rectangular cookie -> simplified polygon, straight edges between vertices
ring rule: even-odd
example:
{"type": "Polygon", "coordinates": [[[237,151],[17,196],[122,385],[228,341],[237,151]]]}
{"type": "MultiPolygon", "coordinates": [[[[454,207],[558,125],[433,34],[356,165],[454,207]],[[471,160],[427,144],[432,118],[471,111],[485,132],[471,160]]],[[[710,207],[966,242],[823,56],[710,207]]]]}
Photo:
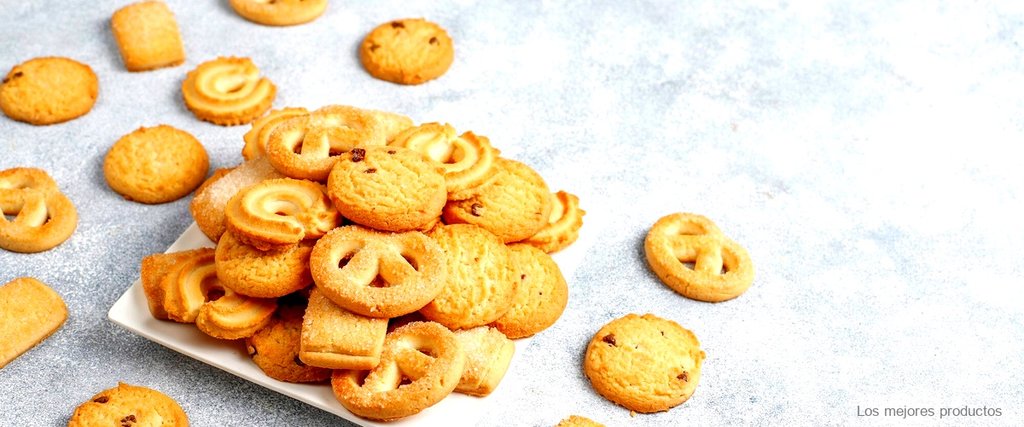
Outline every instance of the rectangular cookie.
{"type": "Polygon", "coordinates": [[[158,1],[145,1],[128,5],[115,12],[111,19],[111,27],[126,69],[130,71],[144,71],[163,67],[181,65],[185,59],[185,54],[177,23],[173,14],[164,2],[158,1]]]}
{"type": "Polygon", "coordinates": [[[61,297],[53,289],[33,278],[24,277],[15,279],[0,287],[0,368],[48,337],[64,323],[68,315],[67,307],[61,297]]]}
{"type": "Polygon", "coordinates": [[[455,391],[466,394],[477,396],[485,396],[491,393],[499,384],[509,367],[515,350],[513,341],[508,338],[496,328],[488,326],[482,326],[471,329],[455,331],[455,336],[466,355],[466,362],[463,374],[455,391]]]}
{"type": "Polygon", "coordinates": [[[312,366],[335,369],[370,370],[379,364],[389,319],[366,317],[347,311],[332,302],[318,290],[314,288],[310,294],[309,301],[303,320],[301,334],[299,358],[305,363],[312,366]]]}

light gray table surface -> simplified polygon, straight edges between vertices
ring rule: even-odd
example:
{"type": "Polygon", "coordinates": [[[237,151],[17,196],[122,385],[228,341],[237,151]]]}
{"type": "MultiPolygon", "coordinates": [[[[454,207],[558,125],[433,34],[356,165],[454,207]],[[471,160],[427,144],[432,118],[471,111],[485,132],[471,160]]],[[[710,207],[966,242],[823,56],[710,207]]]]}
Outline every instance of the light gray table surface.
{"type": "Polygon", "coordinates": [[[245,126],[221,127],[196,120],[181,101],[180,84],[188,70],[219,55],[249,56],[279,88],[274,107],[344,104],[402,112],[421,122],[442,121],[488,136],[503,155],[530,163],[553,187],[578,194],[589,216],[582,232],[595,237],[580,267],[568,277],[569,305],[557,323],[518,351],[522,389],[492,403],[480,426],[551,426],[572,413],[613,425],[1016,425],[1024,424],[1024,238],[1024,54],[1024,3],[1008,1],[846,1],[482,2],[331,2],[326,14],[310,24],[284,28],[263,27],[237,17],[224,0],[168,0],[178,19],[187,54],[185,65],[137,74],[124,70],[108,20],[125,1],[0,1],[0,73],[34,56],[67,56],[89,64],[100,78],[100,97],[90,114],[65,124],[37,127],[0,117],[0,169],[29,165],[49,171],[81,215],[75,235],[54,250],[28,255],[0,251],[0,282],[31,275],[51,285],[66,300],[71,316],[57,333],[0,371],[0,426],[65,425],[76,405],[119,381],[155,387],[180,401],[195,426],[348,426],[344,420],[157,345],[107,321],[107,311],[138,276],[141,257],[164,250],[191,224],[187,198],[155,207],[126,201],[107,187],[102,172],[103,156],[116,139],[139,127],[166,123],[193,133],[207,147],[213,168],[237,165],[245,126]],[[665,413],[634,416],[596,395],[580,369],[586,343],[601,325],[624,314],[651,312],[694,330],[707,354],[700,384],[690,401],[665,413]],[[662,215],[680,211],[704,214],[749,251],[758,271],[752,288],[736,300],[715,304],[687,300],[660,283],[646,266],[641,245],[649,226],[662,215]],[[456,41],[455,63],[441,79],[419,86],[401,86],[373,79],[360,66],[355,48],[369,29],[390,19],[421,16],[442,24],[456,41]],[[1002,417],[862,417],[865,408],[908,407],[999,407],[1002,417]]]}

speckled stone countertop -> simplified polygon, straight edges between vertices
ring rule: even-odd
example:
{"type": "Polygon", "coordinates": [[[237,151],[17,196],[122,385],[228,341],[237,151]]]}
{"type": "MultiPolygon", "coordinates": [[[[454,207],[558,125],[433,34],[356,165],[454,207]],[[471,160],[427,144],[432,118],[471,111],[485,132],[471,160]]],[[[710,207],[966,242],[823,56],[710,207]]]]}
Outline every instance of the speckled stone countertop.
{"type": "Polygon", "coordinates": [[[71,239],[49,252],[27,255],[0,251],[0,282],[31,275],[53,286],[66,300],[71,317],[56,334],[0,371],[0,426],[64,425],[77,404],[120,381],[155,387],[180,401],[195,426],[348,426],[346,421],[159,346],[108,321],[106,312],[138,276],[141,257],[165,250],[191,223],[187,198],[155,207],[128,202],[107,188],[101,171],[102,157],[115,140],[136,128],[164,123],[189,131],[207,147],[213,167],[231,166],[240,161],[241,136],[250,126],[221,127],[198,121],[182,105],[179,86],[188,70],[219,55],[249,56],[279,88],[274,107],[346,104],[402,112],[421,122],[441,121],[488,136],[504,155],[530,163],[555,188],[577,193],[589,213],[584,231],[597,236],[578,269],[568,277],[571,298],[561,320],[518,351],[522,389],[493,403],[479,426],[551,426],[572,413],[614,425],[1020,425],[1024,419],[1024,220],[1024,161],[1018,148],[1024,139],[1024,5],[1009,1],[820,1],[508,2],[332,2],[324,16],[308,25],[280,28],[257,26],[235,15],[224,0],[167,1],[178,18],[187,52],[186,65],[144,73],[125,72],[111,33],[109,15],[127,1],[0,1],[0,73],[34,56],[67,56],[89,64],[100,78],[100,98],[89,115],[67,123],[39,128],[0,117],[0,169],[29,165],[47,170],[77,207],[81,222],[71,239]],[[700,385],[690,401],[665,413],[633,416],[595,394],[580,369],[586,343],[600,326],[631,311],[669,317],[695,332],[707,354],[700,385]],[[750,252],[758,271],[752,289],[736,300],[713,305],[685,299],[661,284],[645,265],[641,241],[658,217],[679,210],[707,215],[750,252]],[[446,27],[456,42],[456,60],[445,77],[410,88],[371,79],[358,62],[356,46],[369,29],[390,19],[423,16],[446,27]],[[1001,416],[939,418],[939,408],[1000,408],[1001,416]],[[933,407],[935,416],[886,417],[884,408],[933,407]]]}

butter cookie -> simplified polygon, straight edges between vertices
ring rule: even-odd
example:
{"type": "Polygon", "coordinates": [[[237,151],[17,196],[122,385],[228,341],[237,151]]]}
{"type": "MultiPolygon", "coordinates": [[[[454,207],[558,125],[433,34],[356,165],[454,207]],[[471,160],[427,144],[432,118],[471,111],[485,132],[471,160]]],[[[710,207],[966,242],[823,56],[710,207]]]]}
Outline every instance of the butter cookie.
{"type": "Polygon", "coordinates": [[[373,76],[382,80],[408,85],[420,84],[437,78],[444,74],[453,62],[454,54],[453,42],[445,30],[435,23],[420,19],[402,19],[381,24],[369,33],[361,43],[359,51],[360,59],[365,69],[373,76]]]}
{"type": "Polygon", "coordinates": [[[91,68],[87,65],[71,59],[62,57],[42,57],[35,58],[13,67],[0,83],[0,109],[11,119],[37,125],[46,125],[64,122],[83,116],[91,110],[98,96],[99,84],[97,77],[91,68]]]}

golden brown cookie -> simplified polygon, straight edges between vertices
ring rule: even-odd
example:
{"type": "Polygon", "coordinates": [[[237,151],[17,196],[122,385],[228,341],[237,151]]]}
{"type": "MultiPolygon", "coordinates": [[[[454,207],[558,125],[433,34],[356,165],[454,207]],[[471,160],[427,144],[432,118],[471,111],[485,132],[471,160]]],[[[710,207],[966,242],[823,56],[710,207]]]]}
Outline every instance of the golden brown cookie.
{"type": "Polygon", "coordinates": [[[575,415],[574,415],[562,420],[554,427],[606,427],[602,424],[594,421],[584,417],[575,415]]]}
{"type": "Polygon", "coordinates": [[[158,391],[145,387],[119,383],[117,387],[102,391],[77,407],[70,419],[67,427],[120,426],[125,427],[140,426],[185,427],[189,425],[187,415],[177,402],[168,396],[158,391]]]}
{"type": "Polygon", "coordinates": [[[465,355],[452,332],[441,325],[431,322],[414,322],[398,328],[387,335],[380,364],[368,373],[350,370],[336,370],[332,377],[332,390],[338,401],[350,411],[361,417],[376,420],[393,420],[413,415],[435,404],[451,393],[458,383],[465,366],[465,355]]]}
{"type": "Polygon", "coordinates": [[[446,223],[466,223],[478,225],[497,235],[505,243],[516,242],[533,236],[547,225],[552,207],[551,195],[543,178],[529,166],[514,160],[499,158],[496,163],[497,175],[490,183],[477,188],[474,195],[463,200],[451,201],[445,206],[442,217],[446,223]]]}
{"type": "Polygon", "coordinates": [[[242,150],[242,155],[245,160],[250,160],[256,157],[265,155],[267,144],[273,131],[281,124],[291,118],[303,116],[309,113],[305,108],[285,108],[281,109],[272,110],[264,116],[254,121],[250,130],[242,136],[245,144],[242,150]]]}
{"type": "Polygon", "coordinates": [[[428,319],[443,324],[451,329],[465,329],[488,324],[498,319],[510,309],[517,287],[517,281],[513,277],[507,247],[491,233],[479,227],[467,224],[458,224],[435,227],[428,235],[438,243],[446,254],[448,281],[441,293],[420,311],[428,319]]]}
{"type": "Polygon", "coordinates": [[[266,145],[266,155],[273,166],[283,174],[293,178],[323,181],[327,179],[334,165],[341,155],[357,147],[379,146],[385,145],[386,137],[383,125],[374,115],[365,110],[347,106],[333,105],[315,111],[307,115],[288,120],[275,129],[266,145]]]}
{"type": "Polygon", "coordinates": [[[293,246],[305,239],[317,239],[340,224],[341,219],[326,193],[326,188],[321,184],[309,181],[284,178],[264,181],[240,191],[228,202],[225,212],[227,226],[241,242],[251,245],[261,250],[282,250],[293,246]]]}
{"type": "Polygon", "coordinates": [[[144,257],[141,262],[141,271],[140,278],[150,311],[154,318],[165,320],[170,320],[167,312],[164,307],[166,292],[164,278],[178,264],[205,251],[200,249],[168,253],[162,253],[154,254],[144,257]]]}
{"type": "Polygon", "coordinates": [[[398,113],[375,110],[365,110],[376,117],[381,124],[387,143],[392,140],[399,134],[409,128],[414,126],[413,120],[409,117],[398,113]]]}
{"type": "Polygon", "coordinates": [[[103,167],[106,180],[109,186],[128,200],[149,204],[165,203],[176,200],[190,193],[204,181],[209,168],[209,159],[206,151],[200,142],[189,133],[167,125],[160,125],[152,128],[142,127],[120,138],[106,154],[103,167]]]}
{"type": "Polygon", "coordinates": [[[583,217],[586,212],[579,207],[579,198],[562,190],[552,194],[552,206],[547,225],[535,234],[521,242],[538,248],[548,253],[555,253],[567,247],[577,240],[580,229],[583,223],[583,217]]]}
{"type": "Polygon", "coordinates": [[[233,57],[220,57],[201,64],[189,72],[182,85],[183,98],[186,105],[198,119],[224,126],[230,126],[249,123],[263,115],[270,107],[276,95],[276,88],[270,80],[260,76],[257,68],[249,58],[233,57]]]}
{"type": "Polygon", "coordinates": [[[238,166],[220,178],[197,190],[195,196],[190,204],[190,211],[201,231],[213,242],[217,242],[226,229],[225,209],[230,199],[241,190],[268,179],[284,178],[274,169],[264,157],[257,157],[238,166]]]}
{"type": "Polygon", "coordinates": [[[130,71],[143,71],[182,64],[186,58],[175,16],[163,1],[143,1],[123,7],[114,13],[111,20],[111,27],[126,69],[130,71]]]}
{"type": "Polygon", "coordinates": [[[34,278],[24,277],[12,280],[0,287],[0,368],[47,338],[63,325],[68,315],[67,307],[59,294],[51,288],[34,278]]]}
{"type": "Polygon", "coordinates": [[[531,336],[553,325],[561,315],[565,308],[568,300],[568,287],[558,266],[550,255],[541,250],[526,244],[508,245],[513,276],[519,278],[517,290],[510,309],[503,316],[491,324],[512,339],[516,339],[531,336]]]}
{"type": "Polygon", "coordinates": [[[754,275],[754,267],[746,250],[740,245],[726,237],[712,221],[700,215],[685,213],[674,213],[661,218],[652,227],[646,236],[644,248],[649,266],[664,283],[677,292],[688,298],[709,302],[720,302],[735,298],[751,287],[754,275]]]}
{"type": "Polygon", "coordinates": [[[407,148],[420,152],[440,166],[444,171],[449,200],[458,200],[470,197],[474,194],[472,190],[492,181],[496,176],[494,166],[499,151],[491,146],[488,138],[476,135],[471,132],[466,132],[459,136],[450,124],[428,123],[404,131],[393,139],[389,145],[407,148]]]}
{"type": "Polygon", "coordinates": [[[96,75],[88,65],[63,57],[42,57],[35,58],[13,67],[0,84],[0,109],[10,118],[35,125],[46,125],[60,123],[77,118],[89,112],[98,98],[99,84],[96,75]]]}
{"type": "Polygon", "coordinates": [[[379,364],[389,320],[382,318],[372,318],[355,314],[336,305],[314,287],[309,297],[309,302],[303,320],[299,355],[301,360],[308,365],[334,369],[344,369],[367,370],[371,369],[379,364]]]}
{"type": "Polygon", "coordinates": [[[343,216],[358,224],[385,231],[404,231],[420,229],[428,225],[438,217],[446,199],[446,190],[443,172],[421,154],[406,148],[383,146],[357,148],[340,156],[328,179],[328,191],[335,206],[343,216]]]}
{"type": "Polygon", "coordinates": [[[299,357],[301,330],[305,305],[284,305],[279,308],[270,324],[256,332],[253,336],[246,339],[247,350],[256,365],[265,373],[272,378],[282,381],[300,383],[325,381],[331,377],[331,369],[322,368],[306,365],[299,357]]]}
{"type": "Polygon", "coordinates": [[[660,318],[651,314],[642,315],[630,314],[605,324],[595,335],[588,346],[584,362],[584,372],[597,392],[607,399],[628,409],[643,413],[665,411],[686,401],[693,393],[699,382],[702,362],[705,356],[694,334],[673,321],[660,318]]]}
{"type": "Polygon", "coordinates": [[[302,24],[313,21],[324,13],[328,4],[328,0],[229,0],[229,3],[236,13],[247,20],[259,24],[271,26],[288,26],[302,24]]]}
{"type": "Polygon", "coordinates": [[[365,69],[376,78],[396,83],[410,85],[420,84],[439,77],[447,71],[454,59],[454,50],[452,40],[444,29],[434,23],[421,19],[401,19],[382,24],[370,32],[363,41],[360,47],[360,59],[365,69]]]}
{"type": "Polygon", "coordinates": [[[0,248],[16,252],[33,253],[48,250],[66,241],[77,227],[77,212],[71,201],[61,193],[52,178],[44,170],[33,168],[14,168],[0,171],[0,210],[3,214],[0,218],[0,248]],[[6,219],[8,215],[13,216],[13,220],[6,219]]]}
{"type": "Polygon", "coordinates": [[[478,396],[486,396],[496,389],[509,367],[515,350],[514,342],[501,332],[494,328],[486,326],[482,326],[466,330],[455,331],[456,338],[466,355],[466,365],[455,392],[478,396]]]}
{"type": "Polygon", "coordinates": [[[215,256],[217,275],[223,285],[243,295],[261,298],[269,298],[280,297],[305,288],[313,282],[309,270],[309,261],[314,241],[303,241],[296,245],[279,251],[262,251],[241,242],[231,231],[227,231],[222,236],[217,245],[215,256]]]}

